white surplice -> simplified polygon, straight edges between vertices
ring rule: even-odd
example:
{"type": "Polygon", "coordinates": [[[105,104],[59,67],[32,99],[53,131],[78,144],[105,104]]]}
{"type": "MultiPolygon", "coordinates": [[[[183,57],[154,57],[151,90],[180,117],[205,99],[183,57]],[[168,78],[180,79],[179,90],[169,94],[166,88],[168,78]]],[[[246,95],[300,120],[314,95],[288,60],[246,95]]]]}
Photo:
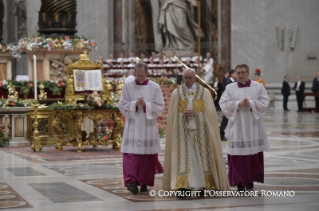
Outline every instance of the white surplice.
{"type": "Polygon", "coordinates": [[[229,84],[220,99],[219,104],[224,114],[229,119],[225,135],[227,137],[228,145],[228,154],[233,155],[250,155],[257,154],[258,152],[270,150],[270,148],[263,119],[268,107],[269,99],[266,90],[263,85],[255,81],[251,81],[250,87],[245,87],[239,88],[237,83],[229,84]],[[239,107],[239,102],[245,98],[249,99],[250,108],[243,106],[239,107]]]}
{"type": "MultiPolygon", "coordinates": [[[[189,157],[190,163],[190,170],[188,180],[188,188],[193,189],[204,189],[205,187],[205,183],[202,164],[200,154],[198,143],[199,142],[195,142],[195,137],[196,129],[195,118],[193,117],[187,117],[188,139],[189,151],[190,159],[189,157]]],[[[185,85],[188,100],[187,109],[192,109],[194,110],[193,104],[193,100],[196,89],[196,83],[194,83],[192,87],[189,90],[185,85]]]]}
{"type": "Polygon", "coordinates": [[[159,117],[163,111],[165,105],[161,89],[159,85],[149,80],[147,85],[136,85],[135,80],[125,82],[119,104],[119,109],[126,118],[125,123],[121,151],[122,153],[145,154],[155,154],[160,152],[160,141],[158,129],[157,124],[157,117],[159,117]],[[140,106],[136,112],[136,101],[142,96],[146,104],[145,109],[145,113],[142,106],[140,106]]]}

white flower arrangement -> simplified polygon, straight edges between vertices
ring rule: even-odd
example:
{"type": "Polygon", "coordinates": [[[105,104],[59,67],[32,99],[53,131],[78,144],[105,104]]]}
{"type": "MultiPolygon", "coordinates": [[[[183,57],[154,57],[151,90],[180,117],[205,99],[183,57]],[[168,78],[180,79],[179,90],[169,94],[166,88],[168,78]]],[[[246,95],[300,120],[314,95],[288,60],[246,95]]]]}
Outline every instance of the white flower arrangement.
{"type": "Polygon", "coordinates": [[[7,52],[12,53],[13,57],[20,58],[20,51],[23,49],[27,49],[25,50],[32,51],[40,48],[44,48],[49,51],[53,49],[54,48],[62,48],[65,50],[69,50],[87,48],[93,51],[97,50],[97,45],[95,40],[84,38],[71,38],[67,36],[63,37],[53,38],[49,38],[42,36],[37,36],[33,37],[20,39],[16,45],[11,44],[5,45],[1,45],[0,43],[0,52],[7,52]]]}

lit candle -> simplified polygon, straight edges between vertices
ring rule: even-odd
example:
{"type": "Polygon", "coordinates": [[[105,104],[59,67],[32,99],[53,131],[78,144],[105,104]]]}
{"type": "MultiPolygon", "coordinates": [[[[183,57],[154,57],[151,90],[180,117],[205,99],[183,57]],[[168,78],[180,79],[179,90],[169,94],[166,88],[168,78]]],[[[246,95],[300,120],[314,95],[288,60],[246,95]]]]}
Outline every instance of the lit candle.
{"type": "Polygon", "coordinates": [[[37,56],[33,55],[34,61],[34,99],[37,100],[37,77],[36,62],[36,57],[37,56]]]}

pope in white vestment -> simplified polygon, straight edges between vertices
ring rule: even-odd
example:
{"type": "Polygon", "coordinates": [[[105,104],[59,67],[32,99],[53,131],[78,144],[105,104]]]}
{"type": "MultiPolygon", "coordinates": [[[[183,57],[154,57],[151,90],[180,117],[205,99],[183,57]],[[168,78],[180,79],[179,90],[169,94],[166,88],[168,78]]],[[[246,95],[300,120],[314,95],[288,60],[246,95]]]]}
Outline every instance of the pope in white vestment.
{"type": "Polygon", "coordinates": [[[239,190],[252,189],[254,180],[255,181],[264,183],[264,172],[263,151],[271,150],[270,148],[263,119],[268,107],[269,99],[266,90],[263,85],[248,78],[249,74],[249,69],[247,65],[241,64],[236,67],[237,83],[232,83],[227,86],[221,98],[219,103],[223,113],[228,119],[228,125],[226,129],[226,135],[228,143],[228,161],[229,171],[228,175],[231,186],[237,185],[239,190]]]}
{"type": "Polygon", "coordinates": [[[123,154],[123,170],[125,185],[134,195],[138,193],[137,185],[141,186],[141,192],[147,192],[147,185],[154,186],[154,179],[155,173],[160,173],[163,171],[161,165],[158,160],[158,154],[160,151],[160,139],[157,124],[157,117],[159,117],[163,111],[165,105],[162,92],[160,86],[146,78],[147,72],[147,65],[139,62],[135,67],[135,75],[136,79],[128,81],[124,85],[119,104],[119,108],[122,114],[126,117],[122,142],[121,151],[123,154]]]}
{"type": "Polygon", "coordinates": [[[165,152],[163,187],[164,190],[189,190],[193,189],[200,190],[228,190],[229,185],[222,152],[221,143],[218,131],[217,115],[212,97],[210,93],[207,89],[195,82],[196,80],[195,71],[187,68],[184,72],[184,83],[174,90],[170,98],[168,113],[166,133],[165,152]]]}

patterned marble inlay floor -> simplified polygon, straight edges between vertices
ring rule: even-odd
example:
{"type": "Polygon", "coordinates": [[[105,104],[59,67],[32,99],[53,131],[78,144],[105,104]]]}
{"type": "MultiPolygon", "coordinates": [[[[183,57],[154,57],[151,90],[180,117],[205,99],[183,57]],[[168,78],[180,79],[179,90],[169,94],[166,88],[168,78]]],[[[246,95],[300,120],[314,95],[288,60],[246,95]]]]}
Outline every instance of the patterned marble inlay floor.
{"type": "Polygon", "coordinates": [[[27,208],[31,208],[33,207],[13,189],[7,184],[5,183],[0,183],[0,209],[8,209],[27,208]]]}
{"type": "MultiPolygon", "coordinates": [[[[88,149],[83,153],[77,153],[73,147],[66,147],[64,152],[54,152],[54,146],[44,146],[44,153],[31,153],[29,147],[19,148],[15,147],[0,149],[0,209],[13,209],[19,211],[40,211],[75,210],[79,211],[90,210],[98,211],[113,210],[177,210],[181,211],[188,210],[260,210],[265,211],[282,210],[318,210],[319,206],[319,124],[319,114],[308,113],[284,112],[270,109],[265,116],[265,124],[272,150],[264,153],[265,169],[265,180],[264,184],[256,183],[254,191],[258,192],[258,197],[194,197],[190,199],[178,199],[174,197],[163,197],[157,196],[153,197],[146,193],[134,195],[127,191],[123,184],[122,169],[122,154],[109,148],[88,149]],[[291,197],[269,197],[262,195],[262,191],[295,191],[295,195],[291,197]]],[[[161,190],[162,182],[162,175],[157,175],[154,187],[149,188],[157,192],[161,190]]],[[[223,155],[226,168],[228,168],[226,150],[227,142],[222,142],[223,155]]],[[[164,160],[165,139],[161,141],[162,152],[158,155],[162,164],[164,160]]],[[[219,121],[223,115],[218,113],[219,121]]],[[[231,187],[231,190],[236,190],[236,187],[231,187]]]]}

